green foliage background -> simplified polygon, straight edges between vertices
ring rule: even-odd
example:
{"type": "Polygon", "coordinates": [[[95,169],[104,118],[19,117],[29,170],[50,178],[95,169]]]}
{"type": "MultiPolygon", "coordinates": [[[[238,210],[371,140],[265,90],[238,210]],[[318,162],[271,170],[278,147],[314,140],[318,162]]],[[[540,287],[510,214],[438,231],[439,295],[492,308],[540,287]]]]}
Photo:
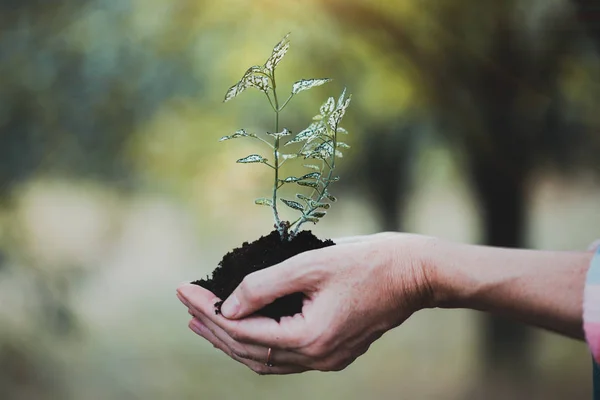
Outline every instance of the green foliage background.
{"type": "MultiPolygon", "coordinates": [[[[182,281],[200,278],[210,272],[226,251],[271,229],[270,210],[253,205],[253,198],[268,195],[271,171],[263,167],[235,165],[235,160],[253,152],[255,144],[246,142],[219,144],[218,139],[242,127],[251,130],[271,129],[271,113],[259,91],[249,92],[234,102],[222,104],[223,93],[251,65],[258,64],[284,34],[291,31],[292,48],[278,68],[278,83],[289,86],[300,77],[333,77],[334,82],[302,94],[282,115],[284,125],[295,132],[305,127],[323,100],[347,86],[354,100],[344,120],[352,147],[340,163],[342,181],[331,188],[340,200],[314,231],[325,238],[388,229],[377,220],[379,204],[365,174],[375,162],[366,155],[373,148],[380,166],[375,181],[389,185],[401,195],[390,201],[404,205],[401,213],[386,219],[408,230],[471,242],[482,241],[481,210],[472,183],[482,155],[501,171],[518,171],[527,200],[527,240],[530,246],[561,249],[582,248],[598,236],[600,218],[598,177],[600,68],[597,14],[584,1],[554,0],[367,1],[363,0],[254,1],[156,0],[2,0],[0,10],[0,399],[63,399],[404,398],[502,398],[502,384],[481,379],[479,315],[461,311],[424,311],[384,338],[350,368],[338,374],[311,373],[289,377],[257,377],[188,332],[186,310],[175,300],[174,289],[182,281]],[[408,183],[397,185],[403,174],[408,183]]],[[[590,394],[590,360],[584,345],[538,331],[532,355],[535,371],[526,398],[584,398],[590,394]]]]}

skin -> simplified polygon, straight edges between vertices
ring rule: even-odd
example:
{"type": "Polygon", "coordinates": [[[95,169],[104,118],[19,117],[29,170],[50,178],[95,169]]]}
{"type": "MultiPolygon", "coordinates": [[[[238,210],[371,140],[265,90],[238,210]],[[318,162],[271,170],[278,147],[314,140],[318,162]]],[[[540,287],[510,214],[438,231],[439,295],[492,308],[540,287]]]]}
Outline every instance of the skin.
{"type": "Polygon", "coordinates": [[[196,285],[182,285],[177,290],[177,295],[193,317],[189,324],[190,329],[233,358],[259,374],[293,374],[311,370],[328,371],[342,370],[367,351],[370,345],[387,331],[402,324],[415,312],[427,308],[468,308],[502,315],[577,339],[583,339],[582,322],[582,304],[585,276],[593,254],[591,250],[584,252],[561,252],[509,249],[453,243],[425,236],[396,233],[383,233],[337,240],[337,245],[301,254],[273,267],[248,275],[222,306],[222,315],[215,315],[214,304],[220,300],[210,292],[196,285]],[[252,314],[278,297],[301,291],[306,295],[302,313],[276,321],[252,314]],[[268,348],[272,348],[271,366],[265,366],[268,348]]]}

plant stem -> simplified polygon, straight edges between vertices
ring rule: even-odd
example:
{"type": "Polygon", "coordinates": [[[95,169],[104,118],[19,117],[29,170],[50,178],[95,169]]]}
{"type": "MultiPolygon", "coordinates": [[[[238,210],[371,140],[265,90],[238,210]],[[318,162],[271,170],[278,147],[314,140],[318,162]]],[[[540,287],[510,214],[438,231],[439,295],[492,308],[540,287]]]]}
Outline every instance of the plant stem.
{"type": "MultiPolygon", "coordinates": [[[[277,204],[277,193],[279,182],[279,152],[280,138],[276,137],[273,148],[274,160],[274,182],[273,186],[272,203],[273,212],[276,228],[280,234],[282,241],[284,236],[283,227],[278,213],[277,204]]],[[[275,133],[279,133],[279,104],[276,90],[275,71],[273,71],[272,78],[273,91],[275,116],[275,133]]]]}
{"type": "Polygon", "coordinates": [[[261,141],[266,144],[270,147],[273,148],[274,146],[272,144],[260,137],[255,135],[250,135],[249,137],[256,139],[260,141],[261,141]]]}
{"type": "Polygon", "coordinates": [[[265,93],[266,96],[272,108],[276,113],[278,110],[274,104],[273,103],[269,95],[267,94],[269,93],[265,93]]]}
{"type": "Polygon", "coordinates": [[[287,99],[284,103],[280,108],[278,108],[279,111],[283,110],[292,98],[294,96],[293,92],[287,99]]]}
{"type": "MultiPolygon", "coordinates": [[[[319,196],[315,203],[321,203],[324,197],[328,187],[331,182],[333,171],[335,167],[336,152],[337,146],[337,124],[333,130],[332,145],[332,150],[331,165],[326,160],[322,160],[327,164],[329,168],[329,172],[327,177],[323,184],[323,191],[318,191],[319,196]]],[[[311,213],[315,211],[318,207],[311,207],[309,211],[302,214],[302,216],[291,224],[290,227],[296,224],[295,228],[290,232],[289,239],[290,240],[297,235],[301,226],[306,222],[311,213]]]]}

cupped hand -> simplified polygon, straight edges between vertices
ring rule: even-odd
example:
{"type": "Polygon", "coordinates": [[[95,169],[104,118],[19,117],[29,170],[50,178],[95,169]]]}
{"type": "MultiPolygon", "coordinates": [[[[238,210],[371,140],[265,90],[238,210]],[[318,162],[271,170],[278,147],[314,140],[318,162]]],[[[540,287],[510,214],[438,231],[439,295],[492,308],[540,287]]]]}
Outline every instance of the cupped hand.
{"type": "Polygon", "coordinates": [[[303,253],[275,266],[248,275],[222,306],[222,315],[215,315],[215,303],[220,300],[210,292],[196,285],[187,284],[178,288],[177,295],[194,317],[189,324],[191,329],[234,359],[246,365],[259,374],[290,374],[309,370],[338,371],[343,369],[368,350],[369,346],[387,331],[401,324],[414,312],[431,304],[432,296],[423,255],[427,237],[395,233],[373,235],[341,239],[333,246],[303,253]],[[277,298],[300,291],[306,295],[301,314],[283,318],[279,321],[252,314],[277,298]],[[265,364],[271,347],[270,366],[265,364]]]}

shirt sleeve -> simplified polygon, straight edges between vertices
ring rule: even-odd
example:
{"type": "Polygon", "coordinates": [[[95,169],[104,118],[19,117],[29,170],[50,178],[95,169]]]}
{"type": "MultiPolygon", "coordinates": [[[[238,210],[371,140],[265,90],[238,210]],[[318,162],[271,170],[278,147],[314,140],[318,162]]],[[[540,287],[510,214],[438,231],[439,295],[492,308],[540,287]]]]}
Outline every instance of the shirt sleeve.
{"type": "Polygon", "coordinates": [[[596,363],[600,363],[600,247],[598,247],[592,259],[587,275],[583,301],[583,321],[586,340],[594,359],[596,363]]]}

